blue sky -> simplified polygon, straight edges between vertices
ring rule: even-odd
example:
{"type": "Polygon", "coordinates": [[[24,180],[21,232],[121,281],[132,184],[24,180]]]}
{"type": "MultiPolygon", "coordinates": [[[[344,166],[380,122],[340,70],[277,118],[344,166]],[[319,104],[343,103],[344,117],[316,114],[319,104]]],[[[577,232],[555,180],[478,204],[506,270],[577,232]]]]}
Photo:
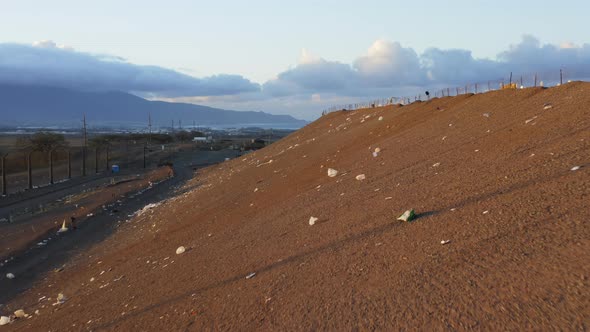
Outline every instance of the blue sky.
{"type": "MultiPolygon", "coordinates": [[[[426,71],[422,78],[400,73],[402,67],[412,66],[411,53],[415,53],[420,63],[425,61],[424,55],[429,49],[470,51],[470,58],[496,61],[499,54],[524,43],[528,37],[534,37],[539,45],[527,44],[539,52],[521,52],[520,56],[538,56],[546,45],[578,50],[576,54],[561,52],[555,53],[555,63],[543,63],[542,71],[553,64],[558,67],[564,64],[581,66],[588,58],[590,35],[586,16],[590,11],[590,1],[485,1],[467,0],[433,1],[293,1],[146,1],[126,0],[77,1],[69,0],[35,1],[28,0],[10,1],[0,0],[0,43],[7,45],[31,45],[36,41],[49,40],[73,48],[77,53],[93,56],[109,55],[122,58],[128,64],[159,67],[198,78],[198,82],[177,93],[170,91],[176,85],[168,72],[166,91],[144,89],[138,92],[135,86],[127,90],[152,98],[187,101],[235,109],[261,110],[277,113],[289,113],[311,120],[329,103],[347,102],[380,95],[407,92],[408,88],[457,83],[460,78],[475,79],[469,76],[446,77],[434,81],[426,71]],[[378,58],[406,56],[408,60],[378,67],[375,60],[358,61],[371,52],[371,48],[384,50],[378,58]],[[369,85],[376,89],[362,91],[355,84],[343,86],[340,81],[361,73],[360,86],[369,85]],[[336,75],[323,86],[307,83],[327,76],[336,75]],[[205,88],[211,95],[202,92],[190,93],[191,89],[201,88],[215,83],[215,89],[205,88]],[[255,93],[257,83],[263,91],[272,91],[272,95],[255,93]],[[229,78],[211,80],[212,75],[227,74],[229,78]],[[227,81],[239,87],[218,88],[227,81]],[[391,74],[392,80],[381,77],[391,74]]],[[[476,71],[480,76],[492,72],[487,64],[479,63],[476,71]]],[[[440,65],[449,63],[450,53],[440,65]]],[[[123,84],[113,84],[118,88],[125,89],[123,84]]],[[[188,78],[179,76],[184,83],[188,78]]]]}

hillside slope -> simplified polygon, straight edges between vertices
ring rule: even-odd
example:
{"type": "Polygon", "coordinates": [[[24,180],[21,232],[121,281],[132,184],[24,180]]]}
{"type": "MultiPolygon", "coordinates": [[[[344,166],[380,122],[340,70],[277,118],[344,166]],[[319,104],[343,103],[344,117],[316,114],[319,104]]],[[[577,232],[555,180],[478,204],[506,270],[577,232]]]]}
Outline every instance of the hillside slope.
{"type": "Polygon", "coordinates": [[[0,310],[40,310],[40,315],[10,325],[14,330],[196,330],[397,330],[401,329],[582,330],[590,328],[590,226],[590,84],[577,82],[550,89],[534,88],[437,99],[412,105],[330,113],[270,147],[200,172],[181,195],[123,225],[115,235],[89,252],[83,253],[62,272],[48,275],[43,282],[0,310]],[[396,221],[396,217],[412,207],[419,215],[413,223],[396,221]],[[69,298],[63,305],[51,306],[60,291],[69,298]],[[339,170],[337,177],[327,177],[328,167],[339,170]],[[179,256],[174,253],[179,245],[189,249],[179,256]],[[307,222],[312,215],[320,219],[312,226],[307,222]],[[37,301],[40,296],[53,297],[52,301],[37,301]],[[382,150],[376,158],[372,154],[375,148],[382,150]],[[354,179],[364,173],[366,180],[354,179]]]}

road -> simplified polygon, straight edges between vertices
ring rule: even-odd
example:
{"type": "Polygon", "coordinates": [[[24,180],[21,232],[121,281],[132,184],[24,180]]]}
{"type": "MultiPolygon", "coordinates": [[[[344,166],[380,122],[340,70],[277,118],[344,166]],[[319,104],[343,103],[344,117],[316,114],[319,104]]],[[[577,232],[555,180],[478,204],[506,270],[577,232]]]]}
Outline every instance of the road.
{"type": "MultiPolygon", "coordinates": [[[[226,158],[232,158],[238,155],[237,151],[227,150],[221,151],[191,151],[179,152],[173,160],[175,171],[174,177],[159,184],[139,195],[123,199],[116,207],[119,212],[113,215],[100,209],[94,212],[94,216],[85,222],[80,224],[76,232],[69,232],[59,236],[52,236],[52,240],[47,242],[45,246],[32,248],[21,255],[9,261],[2,262],[3,266],[0,267],[0,305],[15,297],[49,272],[66,264],[71,257],[102,241],[115,231],[119,222],[125,220],[127,215],[131,214],[148,204],[160,201],[173,195],[185,182],[193,177],[194,169],[222,161],[226,158]],[[17,277],[10,281],[5,277],[7,273],[12,273],[17,277]]],[[[47,195],[33,198],[31,202],[45,201],[59,196],[63,197],[63,193],[53,192],[47,195]]]]}

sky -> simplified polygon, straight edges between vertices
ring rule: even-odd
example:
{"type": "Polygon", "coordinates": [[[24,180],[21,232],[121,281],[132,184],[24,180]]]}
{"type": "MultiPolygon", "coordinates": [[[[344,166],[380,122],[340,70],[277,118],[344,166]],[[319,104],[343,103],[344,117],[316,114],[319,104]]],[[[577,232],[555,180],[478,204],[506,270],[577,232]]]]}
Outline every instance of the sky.
{"type": "Polygon", "coordinates": [[[310,120],[320,115],[322,110],[330,106],[393,96],[413,95],[422,91],[504,78],[511,71],[530,76],[536,72],[550,76],[563,67],[571,78],[587,78],[590,61],[590,32],[586,17],[590,9],[590,2],[582,0],[545,1],[514,0],[384,1],[267,1],[111,0],[91,1],[57,0],[0,0],[0,83],[43,84],[83,89],[122,90],[152,99],[189,102],[235,110],[260,110],[277,114],[288,114],[310,120]]]}

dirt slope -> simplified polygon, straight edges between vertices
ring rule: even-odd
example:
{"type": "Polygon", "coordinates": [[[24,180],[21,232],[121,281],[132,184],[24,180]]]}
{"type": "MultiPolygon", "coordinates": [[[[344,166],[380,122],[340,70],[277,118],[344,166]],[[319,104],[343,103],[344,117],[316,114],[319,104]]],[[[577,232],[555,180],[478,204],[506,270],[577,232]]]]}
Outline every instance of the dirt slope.
{"type": "Polygon", "coordinates": [[[502,91],[440,99],[408,105],[329,114],[272,146],[200,172],[183,194],[134,219],[107,241],[81,256],[63,271],[48,275],[43,282],[0,310],[4,314],[23,307],[27,313],[40,312],[31,319],[18,321],[1,330],[68,330],[169,331],[198,330],[396,330],[400,329],[583,330],[590,328],[590,226],[590,84],[576,82],[555,88],[502,91]],[[395,221],[408,208],[414,208],[420,217],[413,223],[395,221]],[[52,306],[59,291],[69,298],[64,304],[52,306]],[[329,166],[340,172],[334,179],[327,176],[329,166]],[[180,245],[188,247],[183,255],[174,254],[180,245]],[[320,219],[314,226],[307,224],[311,215],[320,219]],[[366,180],[355,180],[358,174],[366,174],[366,180]],[[376,158],[372,154],[375,148],[382,149],[376,158]]]}

